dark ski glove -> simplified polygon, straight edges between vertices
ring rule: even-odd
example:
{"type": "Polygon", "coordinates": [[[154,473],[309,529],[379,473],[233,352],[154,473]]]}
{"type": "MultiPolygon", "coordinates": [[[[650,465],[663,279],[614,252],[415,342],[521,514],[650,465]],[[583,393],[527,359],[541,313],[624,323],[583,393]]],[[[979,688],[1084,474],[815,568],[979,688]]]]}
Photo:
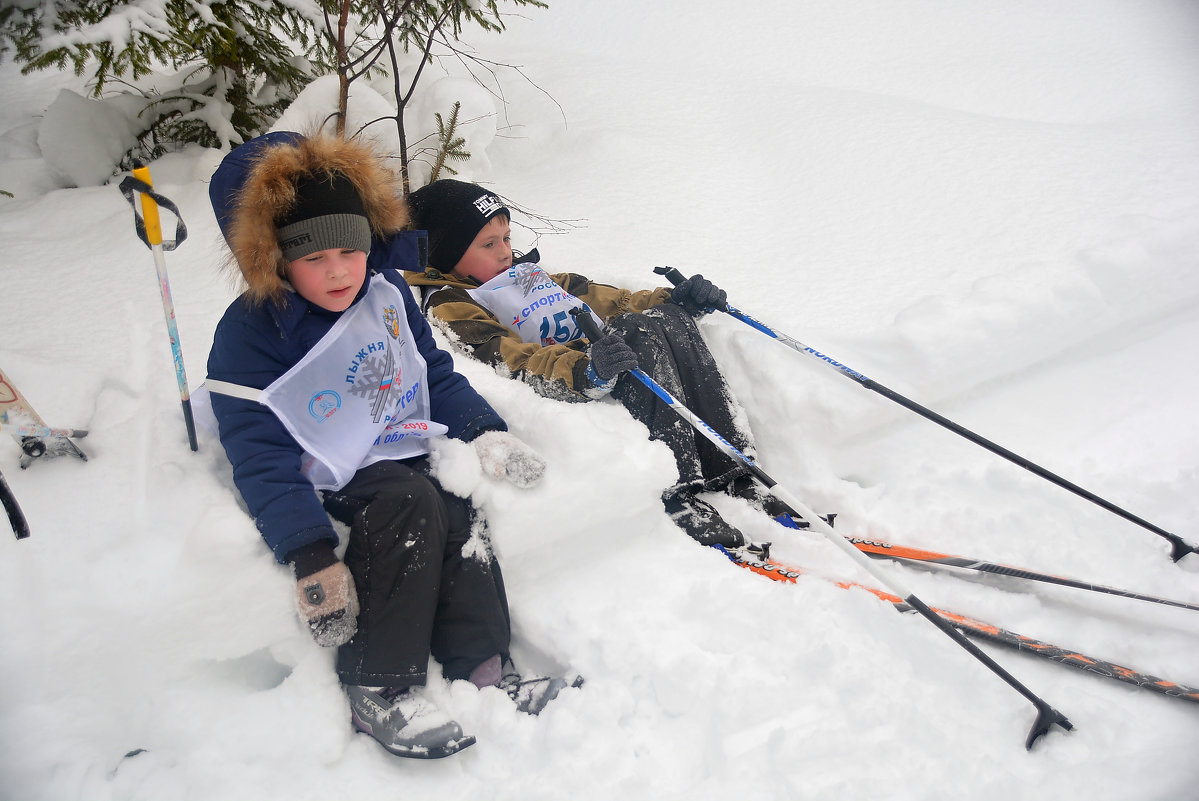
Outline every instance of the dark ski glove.
{"type": "Polygon", "coordinates": [[[726,306],[727,293],[717,287],[710,281],[697,274],[684,280],[672,289],[671,301],[681,306],[691,314],[699,314],[706,313],[715,308],[722,308],[726,306]]]}
{"type": "Polygon", "coordinates": [[[612,380],[627,371],[638,367],[638,361],[634,352],[620,336],[613,334],[608,334],[591,345],[588,352],[590,360],[590,368],[601,382],[607,382],[612,380]]]}
{"type": "Polygon", "coordinates": [[[297,604],[300,616],[305,620],[314,639],[320,646],[331,647],[343,645],[353,637],[356,631],[359,608],[357,594],[351,573],[343,562],[337,561],[332,564],[308,576],[298,578],[296,588],[297,604]]]}

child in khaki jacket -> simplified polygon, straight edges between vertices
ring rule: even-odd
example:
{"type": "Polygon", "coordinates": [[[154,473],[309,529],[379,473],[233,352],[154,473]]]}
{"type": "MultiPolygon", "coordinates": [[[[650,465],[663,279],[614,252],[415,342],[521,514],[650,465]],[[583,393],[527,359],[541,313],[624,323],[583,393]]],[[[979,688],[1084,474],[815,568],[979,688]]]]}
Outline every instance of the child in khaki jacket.
{"type": "Polygon", "coordinates": [[[598,283],[574,272],[550,274],[541,269],[537,251],[515,258],[510,242],[510,212],[495,194],[474,184],[444,178],[416,191],[409,198],[414,225],[429,232],[429,266],[422,272],[405,272],[406,281],[423,292],[422,308],[450,333],[452,340],[481,361],[504,368],[544,396],[567,401],[584,401],[612,395],[649,429],[651,438],[667,443],[675,457],[680,479],[663,493],[664,507],[677,524],[699,542],[733,547],[744,544],[744,537],[696,494],[707,491],[722,491],[748,500],[758,507],[774,512],[772,498],[759,490],[747,471],[698,434],[640,382],[624,373],[639,366],[743,453],[753,454],[752,436],[740,421],[744,419],[694,320],[725,300],[725,293],[697,274],[676,287],[634,291],[598,283]],[[587,343],[568,311],[584,303],[608,333],[597,342],[587,343]]]}

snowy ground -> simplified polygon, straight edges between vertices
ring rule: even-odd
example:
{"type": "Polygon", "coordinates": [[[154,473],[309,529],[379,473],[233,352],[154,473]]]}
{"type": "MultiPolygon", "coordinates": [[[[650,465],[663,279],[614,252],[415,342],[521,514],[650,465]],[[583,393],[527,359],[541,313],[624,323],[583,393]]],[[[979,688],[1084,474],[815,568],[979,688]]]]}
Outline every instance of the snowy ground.
{"type": "MultiPolygon", "coordinates": [[[[219,443],[205,435],[196,454],[186,444],[151,258],[115,185],[55,190],[37,143],[39,116],[71,76],[23,76],[4,64],[0,140],[0,206],[0,364],[52,424],[89,428],[87,464],[62,458],[18,470],[16,444],[0,440],[0,467],[26,510],[34,535],[21,543],[0,535],[0,797],[7,799],[429,798],[510,799],[1199,799],[1199,707],[1002,650],[990,653],[1076,725],[1023,750],[1033,707],[922,620],[813,578],[791,587],[759,579],[686,540],[661,513],[657,497],[674,463],[618,406],[556,404],[461,358],[458,365],[553,466],[548,480],[530,492],[485,482],[464,448],[445,448],[443,470],[485,505],[506,573],[521,655],[587,676],[536,720],[517,714],[498,692],[436,682],[433,690],[480,743],[456,758],[428,764],[395,759],[351,729],[328,652],[313,645],[294,616],[289,575],[274,563],[239,504],[219,443]]],[[[1195,350],[1199,335],[1199,7],[1183,0],[1028,0],[999,4],[770,1],[730,20],[724,3],[656,4],[611,0],[529,12],[499,38],[479,38],[485,56],[520,66],[536,85],[504,72],[505,108],[462,177],[490,183],[516,203],[578,227],[538,241],[546,266],[633,286],[653,285],[660,264],[714,278],[740,308],[1188,540],[1199,542],[1195,350]]],[[[1199,603],[1199,555],[1171,564],[1162,540],[986,453],[724,316],[702,326],[751,420],[765,470],[817,509],[840,511],[840,529],[1199,603]]],[[[986,584],[892,567],[929,602],[1190,685],[1199,685],[1197,613],[1064,589],[986,584]]],[[[222,252],[205,185],[222,153],[194,150],[153,163],[156,186],[180,205],[191,237],[167,257],[189,378],[200,383],[213,327],[235,290],[215,268],[222,252]]],[[[813,535],[790,534],[730,501],[726,515],[787,559],[862,579],[847,559],[813,535]]]]}

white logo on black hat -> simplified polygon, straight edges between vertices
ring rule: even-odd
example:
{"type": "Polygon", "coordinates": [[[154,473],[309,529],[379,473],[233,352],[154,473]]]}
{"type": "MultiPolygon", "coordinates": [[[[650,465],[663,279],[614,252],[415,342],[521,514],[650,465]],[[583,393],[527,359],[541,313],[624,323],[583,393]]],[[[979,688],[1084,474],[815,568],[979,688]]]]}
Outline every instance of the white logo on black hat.
{"type": "Polygon", "coordinates": [[[474,205],[485,218],[490,216],[503,207],[503,203],[494,195],[488,194],[480,197],[474,201],[474,205]]]}

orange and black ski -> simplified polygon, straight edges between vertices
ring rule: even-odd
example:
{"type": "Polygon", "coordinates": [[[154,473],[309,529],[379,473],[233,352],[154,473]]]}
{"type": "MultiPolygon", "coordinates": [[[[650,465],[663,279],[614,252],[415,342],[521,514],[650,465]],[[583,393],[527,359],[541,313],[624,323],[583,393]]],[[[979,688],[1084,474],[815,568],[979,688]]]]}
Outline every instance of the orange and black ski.
{"type": "MultiPolygon", "coordinates": [[[[1070,649],[1037,640],[973,618],[934,608],[936,613],[967,636],[1011,648],[1101,676],[1179,699],[1199,703],[1199,688],[1190,687],[1160,678],[1070,649]]],[[[760,554],[748,549],[729,550],[719,546],[713,546],[726,554],[730,560],[742,567],[776,581],[794,583],[802,576],[821,576],[772,559],[766,554],[760,554]]],[[[840,579],[831,581],[842,587],[863,589],[893,604],[899,611],[912,611],[900,596],[855,582],[840,579]]]]}

